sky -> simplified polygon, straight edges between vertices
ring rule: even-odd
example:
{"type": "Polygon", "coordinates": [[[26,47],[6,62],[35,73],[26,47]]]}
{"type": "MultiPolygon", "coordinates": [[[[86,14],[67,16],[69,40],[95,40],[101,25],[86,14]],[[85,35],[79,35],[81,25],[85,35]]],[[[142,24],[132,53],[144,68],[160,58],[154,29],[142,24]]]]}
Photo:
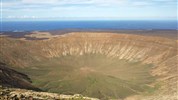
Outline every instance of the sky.
{"type": "Polygon", "coordinates": [[[28,20],[26,21],[37,20],[176,20],[177,18],[177,0],[1,0],[1,20],[9,21],[28,20]]]}

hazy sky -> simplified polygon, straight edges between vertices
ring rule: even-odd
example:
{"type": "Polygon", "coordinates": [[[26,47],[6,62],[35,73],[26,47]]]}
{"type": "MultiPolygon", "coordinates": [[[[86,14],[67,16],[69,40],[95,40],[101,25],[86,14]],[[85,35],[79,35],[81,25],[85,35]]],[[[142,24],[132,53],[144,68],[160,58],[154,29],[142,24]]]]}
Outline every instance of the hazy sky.
{"type": "Polygon", "coordinates": [[[134,20],[155,19],[163,19],[165,20],[170,19],[174,19],[175,21],[177,14],[177,0],[1,0],[1,18],[3,18],[3,20],[134,20]]]}

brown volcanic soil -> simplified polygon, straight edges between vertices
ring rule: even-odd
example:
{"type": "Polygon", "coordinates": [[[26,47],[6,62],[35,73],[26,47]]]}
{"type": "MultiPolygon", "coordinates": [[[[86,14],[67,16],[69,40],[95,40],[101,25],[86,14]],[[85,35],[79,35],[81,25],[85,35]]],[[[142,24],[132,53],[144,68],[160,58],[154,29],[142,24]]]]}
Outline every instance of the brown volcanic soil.
{"type": "Polygon", "coordinates": [[[92,96],[100,98],[109,98],[109,96],[116,98],[144,98],[150,100],[154,99],[157,100],[167,100],[167,98],[172,98],[169,100],[177,100],[177,87],[178,83],[177,66],[177,40],[172,38],[165,38],[166,35],[160,37],[158,36],[151,36],[127,34],[122,34],[95,32],[74,32],[70,33],[48,39],[42,40],[22,40],[11,38],[5,37],[1,37],[0,41],[1,43],[1,49],[0,53],[1,61],[9,65],[13,66],[13,68],[29,75],[33,80],[35,85],[40,87],[49,91],[57,92],[60,89],[65,90],[60,92],[66,93],[65,88],[66,90],[75,89],[71,92],[80,92],[79,86],[87,90],[87,92],[81,92],[81,94],[92,96]],[[85,85],[88,81],[88,77],[90,78],[90,82],[95,82],[96,86],[101,88],[90,87],[90,89],[86,89],[85,85]],[[59,79],[58,80],[57,85],[43,80],[41,80],[45,78],[41,76],[45,76],[47,78],[44,80],[55,81],[47,76],[56,77],[55,80],[59,79]],[[91,91],[95,91],[94,88],[101,92],[97,94],[99,95],[94,95],[91,91]],[[34,77],[40,78],[42,83],[38,83],[37,79],[34,77]],[[118,94],[118,95],[109,94],[106,91],[112,92],[118,94]],[[130,76],[135,76],[137,80],[130,80],[133,78],[130,76]],[[70,88],[65,84],[70,83],[72,87],[70,88]],[[106,84],[100,83],[107,79],[106,84]],[[121,90],[114,90],[114,88],[121,88],[121,90]],[[123,89],[125,94],[119,93],[123,89]],[[139,97],[132,97],[132,95],[139,95],[139,97]],[[155,92],[147,93],[146,92],[155,90],[153,91],[155,92]],[[150,78],[155,78],[155,80],[150,80],[150,78]],[[57,88],[58,86],[58,90],[54,90],[53,88],[57,88]],[[104,87],[108,88],[105,92],[104,87]],[[120,86],[126,84],[126,87],[120,86]],[[140,84],[145,87],[139,87],[140,84]],[[53,71],[54,69],[60,72],[53,71]],[[144,81],[149,79],[149,82],[144,81]],[[47,68],[54,68],[52,70],[47,68]],[[150,64],[153,67],[149,67],[150,64]],[[47,83],[44,85],[45,81],[47,83]],[[123,67],[118,66],[122,65],[123,67]],[[72,83],[69,82],[72,80],[72,83]],[[126,74],[131,73],[128,75],[126,74]]]}

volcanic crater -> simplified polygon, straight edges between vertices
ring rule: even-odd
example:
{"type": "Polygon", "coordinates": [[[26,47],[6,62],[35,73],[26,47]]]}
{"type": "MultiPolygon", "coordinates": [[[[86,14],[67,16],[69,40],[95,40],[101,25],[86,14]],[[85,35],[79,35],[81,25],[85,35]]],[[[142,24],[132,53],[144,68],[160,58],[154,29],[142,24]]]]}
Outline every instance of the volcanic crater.
{"type": "Polygon", "coordinates": [[[13,69],[22,73],[24,73],[30,77],[32,81],[32,85],[41,89],[45,91],[66,94],[74,94],[78,93],[86,96],[95,97],[101,99],[124,99],[129,98],[136,95],[142,98],[159,98],[162,100],[161,98],[166,98],[166,96],[170,98],[176,98],[177,92],[177,45],[177,40],[163,37],[149,36],[138,35],[132,34],[122,34],[98,32],[72,32],[65,34],[51,37],[47,39],[41,40],[30,40],[6,37],[1,37],[0,61],[8,65],[13,69]]]}

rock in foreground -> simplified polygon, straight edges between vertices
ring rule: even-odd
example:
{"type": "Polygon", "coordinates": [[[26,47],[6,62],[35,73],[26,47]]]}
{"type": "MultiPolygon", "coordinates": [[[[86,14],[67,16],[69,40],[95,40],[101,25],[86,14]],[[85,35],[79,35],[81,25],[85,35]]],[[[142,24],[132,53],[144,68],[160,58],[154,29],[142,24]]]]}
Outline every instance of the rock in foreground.
{"type": "Polygon", "coordinates": [[[87,97],[85,97],[79,94],[71,95],[66,95],[53,93],[43,92],[38,92],[30,90],[21,89],[15,88],[8,88],[0,87],[0,100],[99,100],[99,99],[87,97]]]}

